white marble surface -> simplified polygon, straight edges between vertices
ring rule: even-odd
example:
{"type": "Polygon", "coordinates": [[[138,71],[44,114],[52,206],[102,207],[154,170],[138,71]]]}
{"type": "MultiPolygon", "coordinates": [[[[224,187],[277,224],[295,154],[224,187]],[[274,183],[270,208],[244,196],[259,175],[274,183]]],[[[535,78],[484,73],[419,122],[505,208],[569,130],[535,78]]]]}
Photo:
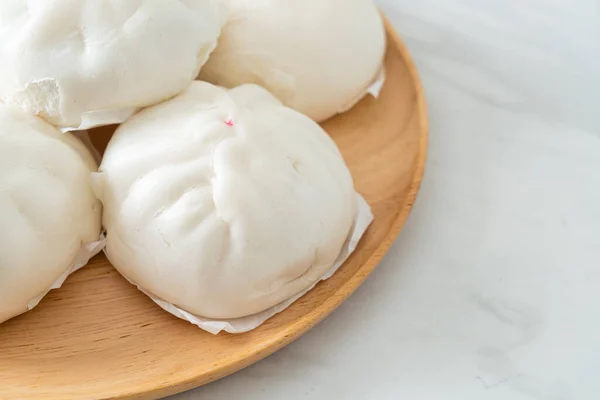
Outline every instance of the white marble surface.
{"type": "Polygon", "coordinates": [[[171,398],[175,400],[242,399],[246,400],[345,399],[394,400],[594,400],[600,397],[600,0],[388,0],[379,2],[408,44],[421,71],[430,110],[430,155],[422,190],[408,224],[390,252],[365,285],[331,317],[286,349],[235,375],[199,389],[171,398]]]}

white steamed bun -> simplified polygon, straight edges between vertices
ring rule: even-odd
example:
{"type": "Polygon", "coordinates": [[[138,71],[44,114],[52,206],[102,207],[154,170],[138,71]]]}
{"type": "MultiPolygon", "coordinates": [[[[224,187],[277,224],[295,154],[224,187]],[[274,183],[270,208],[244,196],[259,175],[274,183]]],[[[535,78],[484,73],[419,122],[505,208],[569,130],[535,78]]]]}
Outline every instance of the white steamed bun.
{"type": "Polygon", "coordinates": [[[104,204],[104,225],[107,231],[107,255],[115,267],[129,280],[147,292],[192,314],[212,318],[237,318],[264,310],[308,288],[332,266],[352,228],[355,211],[355,199],[352,178],[335,144],[316,123],[303,115],[284,106],[264,89],[254,85],[244,85],[228,91],[204,82],[195,82],[175,99],[144,110],[119,127],[110,142],[94,182],[104,204]]]}
{"type": "Polygon", "coordinates": [[[96,168],[92,156],[79,140],[69,134],[61,134],[56,128],[36,117],[24,114],[21,110],[0,104],[0,323],[26,311],[31,300],[47,292],[58,278],[71,268],[82,246],[98,240],[101,227],[101,204],[95,197],[90,184],[90,172],[96,168]]]}
{"type": "Polygon", "coordinates": [[[18,106],[27,112],[44,118],[50,122],[67,130],[122,122],[139,108],[157,103],[178,94],[193,80],[215,46],[225,16],[224,7],[214,0],[0,0],[0,101],[18,106]]]}
{"type": "Polygon", "coordinates": [[[216,49],[200,74],[200,79],[229,88],[246,83],[259,84],[275,94],[284,104],[301,112],[319,122],[348,109],[364,96],[381,69],[385,48],[385,33],[382,20],[372,0],[222,0],[228,7],[229,20],[224,27],[216,49]]]}

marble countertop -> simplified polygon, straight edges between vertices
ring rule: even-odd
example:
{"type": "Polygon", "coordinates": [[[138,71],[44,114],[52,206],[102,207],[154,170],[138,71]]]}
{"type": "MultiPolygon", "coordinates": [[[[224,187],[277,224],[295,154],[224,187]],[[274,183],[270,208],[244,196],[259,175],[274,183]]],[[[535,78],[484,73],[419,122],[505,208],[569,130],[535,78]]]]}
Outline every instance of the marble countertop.
{"type": "Polygon", "coordinates": [[[419,0],[383,0],[378,2],[404,38],[418,65],[426,92],[430,116],[430,153],[421,193],[407,224],[388,255],[364,285],[330,317],[296,342],[265,360],[223,380],[171,398],[177,400],[373,399],[378,400],[594,400],[600,398],[600,22],[599,0],[419,0]]]}

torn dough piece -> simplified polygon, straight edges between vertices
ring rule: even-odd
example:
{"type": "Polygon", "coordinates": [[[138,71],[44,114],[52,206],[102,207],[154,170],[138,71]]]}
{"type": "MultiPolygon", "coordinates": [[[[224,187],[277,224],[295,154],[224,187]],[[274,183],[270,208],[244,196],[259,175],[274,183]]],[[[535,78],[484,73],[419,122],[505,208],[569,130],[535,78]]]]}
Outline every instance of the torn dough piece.
{"type": "Polygon", "coordinates": [[[225,16],[224,7],[215,0],[65,0],[41,1],[1,0],[0,8],[0,101],[18,106],[30,114],[37,115],[66,130],[85,129],[96,126],[123,122],[139,108],[151,105],[177,95],[195,78],[216,44],[225,16]]]}
{"type": "Polygon", "coordinates": [[[247,83],[259,84],[273,93],[286,105],[299,111],[319,122],[350,108],[367,93],[370,85],[378,79],[382,67],[386,44],[385,31],[381,17],[372,0],[306,0],[302,1],[276,0],[249,1],[245,0],[221,0],[227,5],[229,17],[215,50],[198,78],[228,88],[247,83]]]}
{"type": "Polygon", "coordinates": [[[89,246],[99,239],[101,227],[101,205],[94,195],[89,178],[91,172],[96,170],[96,165],[92,156],[83,144],[71,134],[63,134],[53,126],[36,117],[28,115],[16,108],[0,104],[0,323],[28,310],[68,272],[85,263],[99,249],[97,245],[89,246]]]}
{"type": "Polygon", "coordinates": [[[307,117],[284,106],[264,89],[255,85],[245,85],[229,90],[195,81],[188,89],[174,99],[142,111],[118,128],[108,146],[94,184],[104,204],[104,225],[107,231],[107,256],[114,266],[131,282],[169,303],[192,314],[209,318],[237,318],[263,311],[309,288],[332,267],[352,229],[356,205],[352,178],[335,144],[318,124],[307,117]]]}

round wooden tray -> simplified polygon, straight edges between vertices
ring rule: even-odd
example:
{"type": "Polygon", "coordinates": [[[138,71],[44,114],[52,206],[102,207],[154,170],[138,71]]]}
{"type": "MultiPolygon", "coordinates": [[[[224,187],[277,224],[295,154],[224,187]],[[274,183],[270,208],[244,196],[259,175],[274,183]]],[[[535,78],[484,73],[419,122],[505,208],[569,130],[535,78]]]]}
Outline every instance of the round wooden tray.
{"type": "MultiPolygon", "coordinates": [[[[324,126],[339,146],[352,172],[357,189],[372,206],[375,219],[355,253],[332,278],[322,283],[287,309],[253,331],[239,335],[221,334],[214,336],[168,314],[119,276],[103,255],[97,256],[90,265],[69,278],[63,288],[51,292],[36,309],[0,325],[0,399],[151,399],[178,393],[213,381],[248,366],[283,347],[310,329],[335,309],[362,283],[385,253],[404,223],[415,199],[423,173],[427,143],[427,124],[424,97],[416,71],[406,47],[386,21],[389,41],[386,62],[387,79],[379,99],[366,98],[350,111],[326,122],[324,126]]],[[[104,128],[93,133],[93,139],[102,147],[114,128],[104,128]]]]}

